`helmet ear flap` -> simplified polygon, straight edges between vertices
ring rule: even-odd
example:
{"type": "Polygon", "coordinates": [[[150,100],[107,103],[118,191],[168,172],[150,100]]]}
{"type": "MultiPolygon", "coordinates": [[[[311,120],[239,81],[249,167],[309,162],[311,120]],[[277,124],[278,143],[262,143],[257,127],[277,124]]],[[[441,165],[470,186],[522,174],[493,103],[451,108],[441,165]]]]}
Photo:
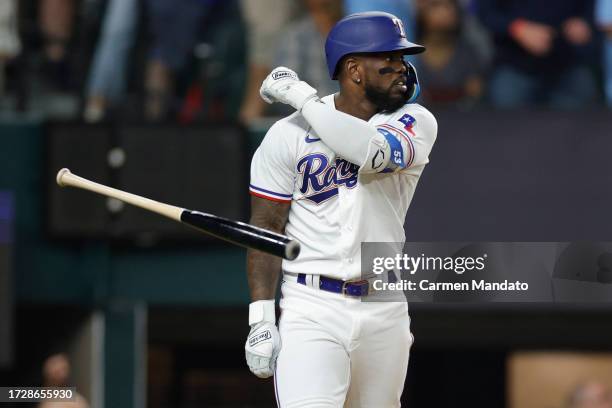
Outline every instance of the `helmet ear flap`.
{"type": "Polygon", "coordinates": [[[406,103],[411,103],[415,102],[418,97],[420,93],[420,87],[416,70],[414,66],[408,61],[404,60],[404,64],[406,68],[407,74],[407,84],[409,91],[409,97],[406,103]]]}

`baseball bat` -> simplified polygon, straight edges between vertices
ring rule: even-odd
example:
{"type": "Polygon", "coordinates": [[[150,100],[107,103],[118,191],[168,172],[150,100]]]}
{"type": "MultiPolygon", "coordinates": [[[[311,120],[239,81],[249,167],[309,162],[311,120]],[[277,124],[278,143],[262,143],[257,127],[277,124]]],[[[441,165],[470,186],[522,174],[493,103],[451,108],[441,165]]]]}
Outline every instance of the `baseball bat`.
{"type": "Polygon", "coordinates": [[[185,224],[211,235],[237,245],[258,250],[293,261],[299,255],[300,249],[299,242],[291,238],[245,223],[197,211],[194,211],[163,203],[144,197],[100,184],[71,173],[69,169],[63,168],[57,174],[56,180],[58,185],[62,187],[70,186],[94,192],[109,197],[114,198],[135,206],[157,213],[171,219],[185,224]]]}

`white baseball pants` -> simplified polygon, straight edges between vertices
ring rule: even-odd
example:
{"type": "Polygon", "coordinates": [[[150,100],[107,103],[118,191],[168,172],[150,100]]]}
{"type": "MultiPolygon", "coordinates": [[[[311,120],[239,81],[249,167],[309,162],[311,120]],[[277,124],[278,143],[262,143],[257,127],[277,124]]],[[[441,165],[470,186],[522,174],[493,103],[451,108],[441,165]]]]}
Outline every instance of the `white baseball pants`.
{"type": "Polygon", "coordinates": [[[290,281],[284,281],[282,285],[281,314],[279,324],[282,346],[277,362],[275,381],[277,401],[280,408],[336,408],[341,407],[384,408],[399,407],[409,359],[409,351],[413,341],[406,302],[366,302],[361,299],[318,290],[290,281]]]}

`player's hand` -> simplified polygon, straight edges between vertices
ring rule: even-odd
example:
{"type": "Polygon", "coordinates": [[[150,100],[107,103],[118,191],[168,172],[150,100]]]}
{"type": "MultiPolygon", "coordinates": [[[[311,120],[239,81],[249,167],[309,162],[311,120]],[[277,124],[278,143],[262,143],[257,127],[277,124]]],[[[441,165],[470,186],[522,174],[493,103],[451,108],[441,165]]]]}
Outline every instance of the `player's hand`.
{"type": "Polygon", "coordinates": [[[257,377],[264,378],[268,378],[274,374],[276,359],[281,348],[281,342],[280,335],[276,326],[274,323],[264,321],[252,326],[248,337],[245,346],[246,361],[250,369],[257,377]]]}
{"type": "Polygon", "coordinates": [[[304,81],[300,81],[298,75],[291,69],[284,67],[278,67],[273,70],[263,82],[260,91],[261,97],[268,103],[280,102],[285,104],[289,104],[297,110],[301,110],[305,103],[312,99],[317,98],[317,91],[304,81]]]}

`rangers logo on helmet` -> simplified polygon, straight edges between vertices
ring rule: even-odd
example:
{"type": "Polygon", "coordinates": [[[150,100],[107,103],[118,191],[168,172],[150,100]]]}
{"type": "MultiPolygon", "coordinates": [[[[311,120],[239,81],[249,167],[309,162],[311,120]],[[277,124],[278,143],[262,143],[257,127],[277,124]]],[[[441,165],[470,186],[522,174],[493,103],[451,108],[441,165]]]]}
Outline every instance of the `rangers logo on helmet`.
{"type": "Polygon", "coordinates": [[[393,22],[395,25],[399,33],[399,34],[402,38],[406,38],[406,35],[404,27],[402,21],[398,18],[393,18],[393,22]]]}

